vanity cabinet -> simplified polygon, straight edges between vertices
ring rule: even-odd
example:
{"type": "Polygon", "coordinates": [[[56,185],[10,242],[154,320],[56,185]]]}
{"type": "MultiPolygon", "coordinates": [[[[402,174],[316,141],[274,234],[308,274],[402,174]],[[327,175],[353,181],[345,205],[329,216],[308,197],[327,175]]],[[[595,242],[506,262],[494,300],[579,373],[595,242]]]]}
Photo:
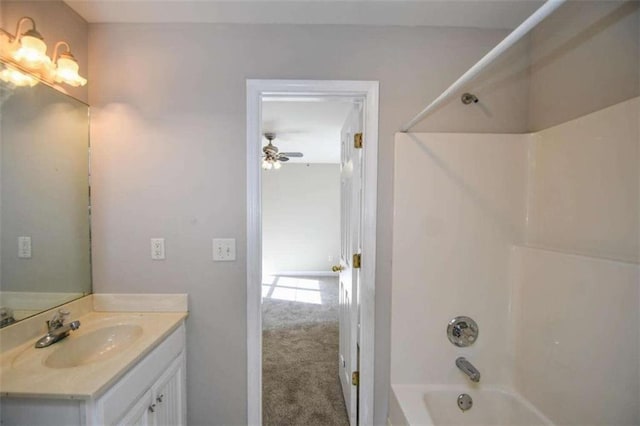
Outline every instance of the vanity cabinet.
{"type": "Polygon", "coordinates": [[[96,400],[88,414],[89,420],[88,425],[110,425],[173,426],[186,424],[186,372],[185,341],[184,324],[180,327],[106,392],[96,400]]]}
{"type": "Polygon", "coordinates": [[[144,426],[173,426],[186,424],[185,417],[186,412],[184,383],[185,381],[184,354],[181,354],[153,386],[138,399],[122,416],[123,417],[114,423],[119,426],[139,425],[144,426]]]}
{"type": "Polygon", "coordinates": [[[152,420],[151,411],[152,403],[153,399],[151,390],[149,390],[130,408],[116,424],[119,426],[145,426],[153,424],[152,420]]]}
{"type": "Polygon", "coordinates": [[[144,357],[120,376],[113,379],[113,383],[91,398],[80,399],[75,395],[54,399],[34,397],[1,397],[1,425],[6,426],[15,425],[48,426],[52,425],[85,426],[111,425],[170,426],[186,425],[186,378],[185,327],[183,323],[144,357]]]}
{"type": "Polygon", "coordinates": [[[177,359],[156,384],[152,389],[152,402],[151,409],[153,420],[152,424],[158,426],[165,426],[182,425],[186,424],[185,416],[186,412],[186,389],[184,389],[185,382],[185,365],[184,354],[178,359],[177,359]]]}

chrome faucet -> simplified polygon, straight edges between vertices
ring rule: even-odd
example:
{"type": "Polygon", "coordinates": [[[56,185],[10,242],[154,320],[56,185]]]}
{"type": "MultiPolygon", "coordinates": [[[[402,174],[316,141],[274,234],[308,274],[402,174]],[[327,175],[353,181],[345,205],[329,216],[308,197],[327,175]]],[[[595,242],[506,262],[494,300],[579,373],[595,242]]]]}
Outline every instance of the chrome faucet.
{"type": "Polygon", "coordinates": [[[60,309],[54,314],[51,320],[47,321],[48,333],[36,342],[35,347],[38,348],[45,348],[67,337],[71,330],[77,330],[80,326],[80,322],[76,320],[65,325],[65,320],[71,312],[60,309]]]}
{"type": "Polygon", "coordinates": [[[13,324],[16,321],[14,317],[13,311],[11,308],[5,307],[0,307],[0,328],[13,324]]]}
{"type": "Polygon", "coordinates": [[[455,362],[456,366],[470,378],[470,380],[476,383],[480,382],[480,373],[466,358],[462,357],[458,357],[455,362]]]}

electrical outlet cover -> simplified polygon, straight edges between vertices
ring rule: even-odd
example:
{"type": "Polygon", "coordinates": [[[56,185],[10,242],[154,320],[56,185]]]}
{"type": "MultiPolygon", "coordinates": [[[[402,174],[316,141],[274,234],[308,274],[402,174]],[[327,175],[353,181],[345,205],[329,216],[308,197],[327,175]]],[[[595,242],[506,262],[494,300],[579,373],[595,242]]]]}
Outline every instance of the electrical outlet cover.
{"type": "Polygon", "coordinates": [[[165,260],[165,242],[164,238],[151,238],[151,260],[165,260]]]}

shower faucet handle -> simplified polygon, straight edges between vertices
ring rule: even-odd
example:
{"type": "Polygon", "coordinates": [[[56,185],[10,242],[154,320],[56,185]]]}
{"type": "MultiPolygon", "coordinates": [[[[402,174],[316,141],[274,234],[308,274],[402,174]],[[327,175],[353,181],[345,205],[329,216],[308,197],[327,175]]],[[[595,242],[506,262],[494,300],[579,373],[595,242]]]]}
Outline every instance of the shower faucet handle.
{"type": "Polygon", "coordinates": [[[468,331],[469,327],[467,323],[463,321],[461,321],[453,326],[453,335],[457,337],[460,337],[464,335],[468,335],[468,331]]]}
{"type": "Polygon", "coordinates": [[[479,329],[477,323],[471,318],[464,316],[457,316],[448,323],[447,332],[448,339],[455,345],[459,347],[464,347],[469,346],[477,340],[479,329]]]}

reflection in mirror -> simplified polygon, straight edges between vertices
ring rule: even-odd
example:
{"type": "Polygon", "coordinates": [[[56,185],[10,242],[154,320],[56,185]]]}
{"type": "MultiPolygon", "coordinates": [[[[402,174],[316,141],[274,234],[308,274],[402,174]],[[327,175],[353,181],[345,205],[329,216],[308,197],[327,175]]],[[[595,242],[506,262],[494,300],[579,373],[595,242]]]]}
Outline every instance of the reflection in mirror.
{"type": "Polygon", "coordinates": [[[0,327],[91,293],[89,178],[89,121],[87,105],[42,83],[32,86],[17,86],[0,80],[0,327]]]}

